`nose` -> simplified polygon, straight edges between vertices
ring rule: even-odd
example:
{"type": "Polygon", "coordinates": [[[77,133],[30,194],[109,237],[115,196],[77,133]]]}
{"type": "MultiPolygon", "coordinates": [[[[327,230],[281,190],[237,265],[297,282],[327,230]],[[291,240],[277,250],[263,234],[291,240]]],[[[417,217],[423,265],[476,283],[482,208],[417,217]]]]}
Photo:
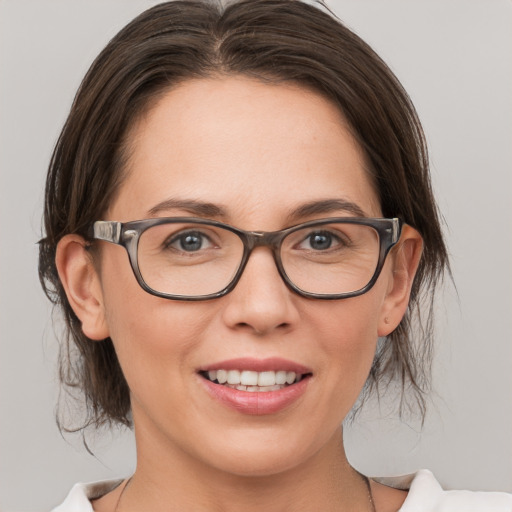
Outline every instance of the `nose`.
{"type": "Polygon", "coordinates": [[[224,297],[226,305],[223,311],[223,319],[226,325],[232,329],[242,330],[259,335],[264,335],[276,331],[286,332],[294,328],[300,317],[296,302],[302,299],[289,290],[279,274],[278,270],[270,250],[265,247],[257,247],[253,251],[239,281],[233,291],[224,297]]]}

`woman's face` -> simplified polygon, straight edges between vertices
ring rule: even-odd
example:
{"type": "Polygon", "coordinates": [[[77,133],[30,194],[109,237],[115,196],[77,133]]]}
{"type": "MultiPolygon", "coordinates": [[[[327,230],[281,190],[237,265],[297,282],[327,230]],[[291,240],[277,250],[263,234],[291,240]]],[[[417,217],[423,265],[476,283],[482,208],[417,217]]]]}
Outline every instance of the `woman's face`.
{"type": "MultiPolygon", "coordinates": [[[[377,337],[383,333],[393,274],[389,260],[375,286],[365,295],[345,300],[309,300],[290,291],[281,280],[269,248],[255,249],[235,290],[220,299],[195,302],[176,301],[155,297],[142,290],[134,277],[124,248],[101,242],[99,273],[101,311],[92,328],[84,322],[84,331],[92,337],[111,336],[129,386],[140,457],[143,450],[156,456],[164,448],[189,461],[237,474],[254,475],[272,474],[307,462],[339,440],[339,428],[365,383],[374,355],[377,337]],[[251,394],[209,382],[201,371],[234,369],[252,371],[294,371],[305,374],[303,381],[279,391],[251,394]]],[[[133,128],[129,136],[130,155],[125,179],[104,220],[129,221],[154,217],[190,216],[212,218],[246,230],[274,231],[308,220],[338,216],[355,216],[341,204],[350,202],[371,218],[381,216],[379,201],[365,169],[365,160],[338,110],[323,97],[294,85],[271,85],[241,77],[189,81],[169,91],[133,128]]]]}

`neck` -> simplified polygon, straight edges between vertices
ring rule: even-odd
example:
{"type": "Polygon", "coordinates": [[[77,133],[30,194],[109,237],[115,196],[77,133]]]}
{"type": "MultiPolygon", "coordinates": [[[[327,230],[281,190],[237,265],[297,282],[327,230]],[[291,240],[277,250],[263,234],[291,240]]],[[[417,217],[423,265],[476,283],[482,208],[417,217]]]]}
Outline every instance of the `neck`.
{"type": "Polygon", "coordinates": [[[366,482],[348,463],[344,448],[341,426],[326,444],[306,461],[297,466],[279,471],[256,475],[245,475],[235,474],[213,467],[173,446],[162,449],[162,445],[144,441],[155,437],[136,432],[138,460],[137,469],[119,503],[118,512],[127,512],[139,510],[150,510],[157,512],[172,510],[194,510],[194,512],[233,511],[243,510],[249,512],[292,512],[321,510],[325,512],[356,511],[372,510],[366,482]]]}

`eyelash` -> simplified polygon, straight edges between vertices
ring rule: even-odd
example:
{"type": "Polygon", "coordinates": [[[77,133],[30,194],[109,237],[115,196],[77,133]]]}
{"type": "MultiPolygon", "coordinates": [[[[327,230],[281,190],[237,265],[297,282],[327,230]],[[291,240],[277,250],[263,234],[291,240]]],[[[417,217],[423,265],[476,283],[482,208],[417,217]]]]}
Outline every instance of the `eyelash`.
{"type": "Polygon", "coordinates": [[[176,243],[180,243],[181,247],[176,250],[192,253],[197,251],[188,251],[183,245],[183,241],[187,238],[185,237],[191,236],[199,238],[201,243],[201,247],[197,250],[203,249],[203,244],[206,239],[212,246],[213,244],[211,238],[207,235],[198,231],[182,231],[181,233],[175,234],[169,239],[166,240],[163,245],[165,249],[176,249],[172,246],[176,243]]]}

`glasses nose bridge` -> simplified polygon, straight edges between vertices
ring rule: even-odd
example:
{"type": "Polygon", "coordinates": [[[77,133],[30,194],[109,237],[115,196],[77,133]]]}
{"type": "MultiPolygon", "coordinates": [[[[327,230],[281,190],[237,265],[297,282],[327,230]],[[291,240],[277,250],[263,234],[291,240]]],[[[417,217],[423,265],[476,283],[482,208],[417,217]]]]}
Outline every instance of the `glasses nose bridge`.
{"type": "Polygon", "coordinates": [[[254,248],[259,247],[269,247],[276,256],[279,250],[280,242],[282,237],[280,232],[251,231],[252,232],[246,232],[246,237],[249,253],[250,254],[254,248]]]}
{"type": "Polygon", "coordinates": [[[243,267],[246,265],[254,249],[258,247],[268,247],[270,250],[278,271],[281,273],[280,264],[280,257],[279,252],[281,241],[283,237],[281,232],[250,231],[251,232],[245,232],[246,252],[245,261],[243,267]]]}

